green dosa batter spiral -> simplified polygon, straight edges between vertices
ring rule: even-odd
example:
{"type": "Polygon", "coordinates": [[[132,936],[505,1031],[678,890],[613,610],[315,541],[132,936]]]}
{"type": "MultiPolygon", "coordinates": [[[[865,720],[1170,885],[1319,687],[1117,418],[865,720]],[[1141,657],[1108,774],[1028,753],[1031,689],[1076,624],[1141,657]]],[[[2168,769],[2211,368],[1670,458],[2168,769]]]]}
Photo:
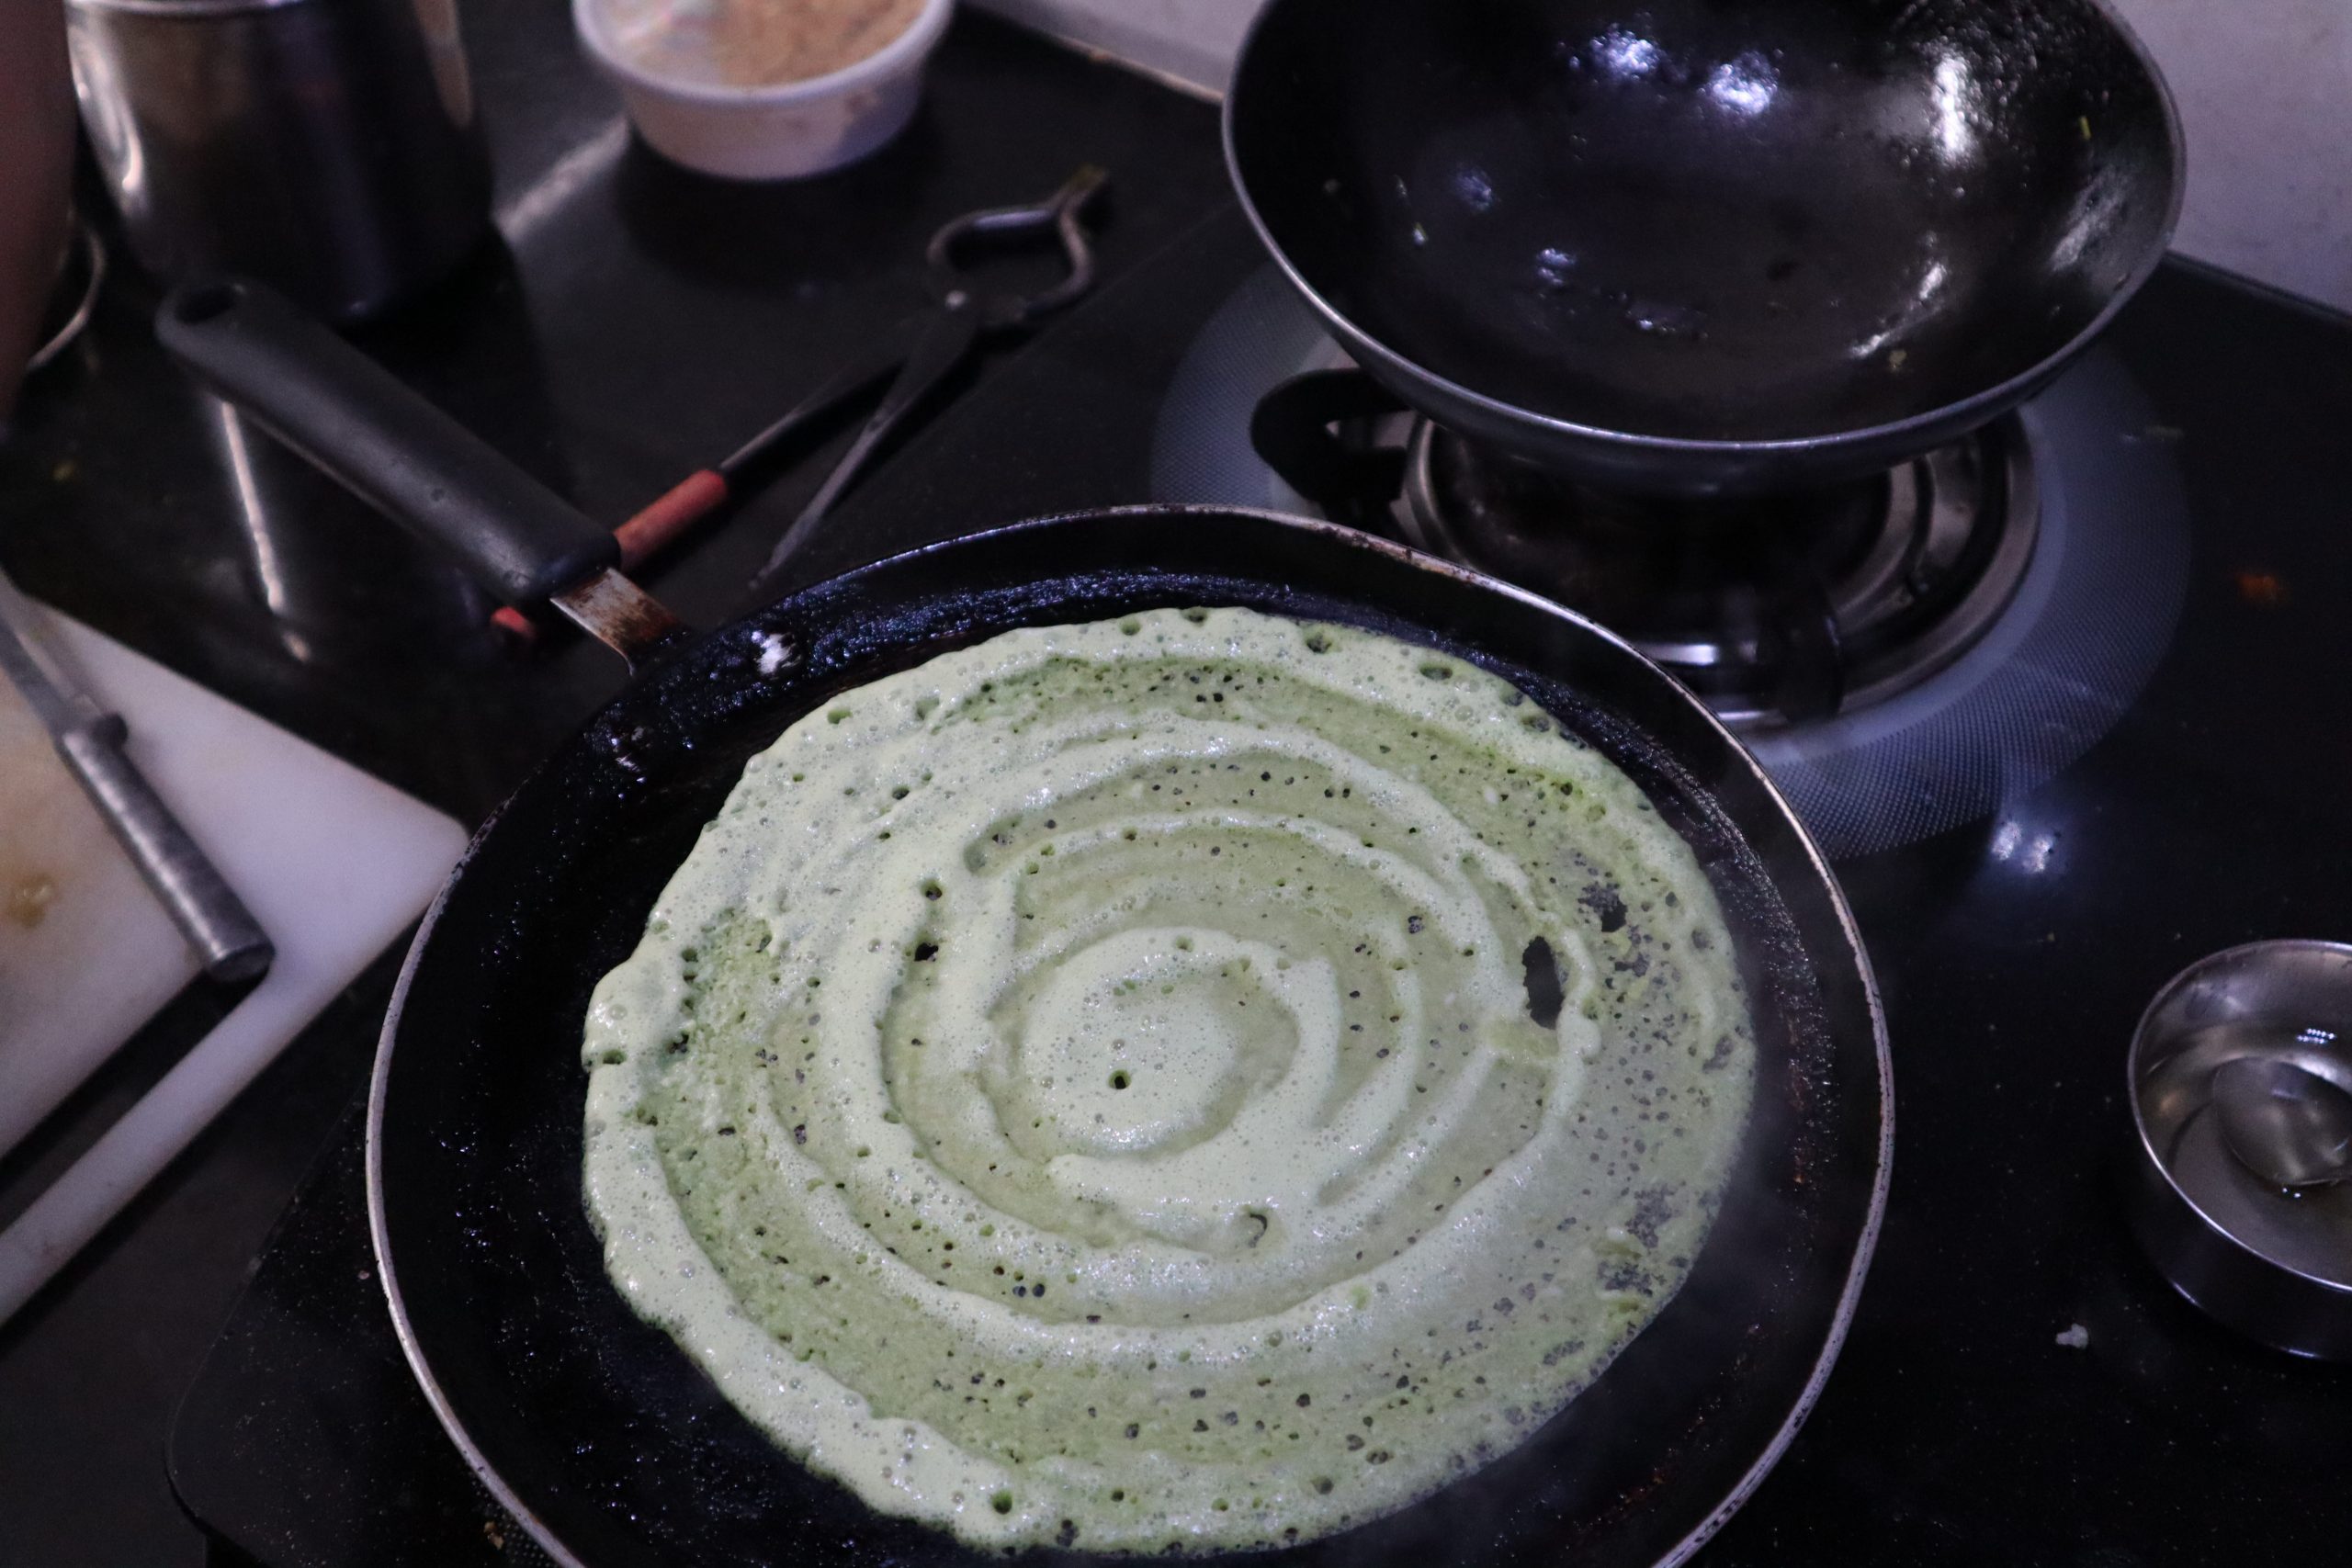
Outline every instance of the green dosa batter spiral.
{"type": "Polygon", "coordinates": [[[1307,1539],[1397,1508],[1513,1445],[1557,1410],[1673,1294],[1704,1235],[1746,1115],[1754,1055],[1727,932],[1695,857],[1626,777],[1506,684],[1458,661],[1369,633],[1213,609],[1012,633],[841,696],[756,759],[659,901],[640,947],[599,986],[587,1025],[586,1196],[616,1283],[785,1448],[876,1506],[989,1545],[1058,1541],[1100,1551],[1209,1551],[1307,1539]]]}

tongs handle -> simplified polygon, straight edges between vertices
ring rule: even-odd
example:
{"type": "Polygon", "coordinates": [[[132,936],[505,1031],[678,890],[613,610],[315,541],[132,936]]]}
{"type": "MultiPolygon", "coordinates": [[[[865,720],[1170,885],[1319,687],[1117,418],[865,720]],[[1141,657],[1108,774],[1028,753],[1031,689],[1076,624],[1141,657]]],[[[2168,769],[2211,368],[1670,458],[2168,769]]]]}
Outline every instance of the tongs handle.
{"type": "Polygon", "coordinates": [[[1108,172],[1090,164],[1080,168],[1053,196],[1039,203],[980,210],[952,220],[933,234],[925,252],[935,294],[944,299],[957,289],[982,292],[961,270],[957,253],[968,241],[1050,231],[1061,250],[1067,271],[1056,286],[1033,295],[992,295],[984,312],[984,325],[998,327],[1028,324],[1069,304],[1091,288],[1096,265],[1084,222],[1084,212],[1109,183],[1108,172]]]}
{"type": "Polygon", "coordinates": [[[901,368],[877,407],[817,491],[778,541],[750,585],[754,592],[764,592],[790,557],[794,555],[885,443],[970,355],[981,329],[973,298],[958,293],[947,298],[926,320],[901,368]]]}
{"type": "Polygon", "coordinates": [[[277,292],[244,279],[185,286],[166,299],[157,317],[157,334],[167,350],[230,401],[395,521],[448,552],[509,604],[531,606],[577,586],[616,562],[620,551],[613,536],[277,292]]]}

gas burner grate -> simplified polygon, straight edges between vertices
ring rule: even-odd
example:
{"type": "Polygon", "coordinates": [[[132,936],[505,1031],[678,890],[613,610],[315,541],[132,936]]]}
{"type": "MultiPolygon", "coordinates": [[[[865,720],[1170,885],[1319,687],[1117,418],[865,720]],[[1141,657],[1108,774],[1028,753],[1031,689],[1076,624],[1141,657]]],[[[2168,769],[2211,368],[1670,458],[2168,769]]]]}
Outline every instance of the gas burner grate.
{"type": "Polygon", "coordinates": [[[1257,406],[1250,434],[1258,453],[1293,489],[1330,514],[1544,593],[1615,630],[1691,686],[1729,723],[1754,730],[1851,714],[1911,689],[1951,665],[1992,626],[2025,577],[2039,534],[2029,443],[2015,416],[1882,475],[1834,488],[1756,499],[1659,500],[1603,493],[1492,453],[1406,410],[1360,370],[1315,370],[1280,384],[1257,406]]]}
{"type": "MultiPolygon", "coordinates": [[[[2116,357],[2098,351],[1979,437],[1843,493],[1845,513],[1819,520],[1801,560],[1837,615],[1836,714],[1802,722],[1791,716],[1828,707],[1821,684],[1800,680],[1821,651],[1758,614],[1741,637],[1711,621],[1692,638],[1692,600],[1624,592],[1614,606],[1582,599],[1586,611],[1647,647],[1739,726],[1749,748],[1833,857],[1869,854],[1979,819],[2070,765],[2109,731],[2158,664],[2181,610],[2188,555],[2188,496],[2169,443],[2142,436],[2163,420],[2116,357]],[[1910,516],[1906,548],[1886,551],[1883,520],[1910,516]],[[1730,658],[1702,665],[1690,643],[1725,649],[1730,658]]],[[[1414,538],[1408,482],[1528,483],[1526,476],[1458,471],[1436,431],[1420,442],[1412,414],[1350,361],[1275,267],[1245,279],[1197,333],[1160,400],[1152,445],[1150,492],[1159,501],[1308,511],[1400,541],[1414,538]]],[[[1470,528],[1484,569],[1574,603],[1559,562],[1515,564],[1509,531],[1470,528]]],[[[1768,605],[1751,560],[1745,592],[1768,605]]],[[[1591,506],[1592,494],[1567,491],[1566,500],[1591,506]]],[[[1536,481],[1555,505],[1562,487],[1536,481]]]]}

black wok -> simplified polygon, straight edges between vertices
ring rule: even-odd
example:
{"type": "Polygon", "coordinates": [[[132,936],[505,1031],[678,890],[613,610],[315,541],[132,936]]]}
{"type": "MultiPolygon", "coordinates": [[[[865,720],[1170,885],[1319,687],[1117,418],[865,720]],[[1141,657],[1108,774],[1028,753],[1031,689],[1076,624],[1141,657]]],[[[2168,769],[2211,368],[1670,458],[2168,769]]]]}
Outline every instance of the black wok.
{"type": "Polygon", "coordinates": [[[1228,163],[1246,208],[1291,279],[1368,370],[1442,424],[1569,477],[1623,491],[1705,494],[1792,489],[1883,468],[1988,421],[2045,383],[2090,341],[2159,261],[2178,210],[2183,152],[2167,90],[2132,36],[2095,0],[1272,0],[1247,41],[1226,108],[1228,163]]]}
{"type": "MultiPolygon", "coordinates": [[[[1691,697],[1615,637],[1538,598],[1335,526],[1263,514],[1160,508],[1057,518],[952,541],[820,583],[699,640],[638,616],[601,629],[641,665],[638,682],[546,763],[483,829],[417,935],[381,1037],[369,1117],[369,1203],[379,1267],[409,1359],[444,1423],[492,1494],[561,1562],[577,1564],[938,1563],[989,1561],[924,1528],[878,1516],[771,1447],[662,1332],[638,1320],[608,1281],[582,1205],[581,1024],[591,986],[638,942],[649,907],[752,753],[835,692],[1013,626],[1103,617],[1153,604],[1231,604],[1363,625],[1442,649],[1502,673],[1630,772],[1698,851],[1728,910],[1757,1010],[1762,1069],[1727,1203],[1682,1292],[1603,1375],[1524,1447],[1396,1517],[1278,1555],[1296,1563],[1496,1563],[1563,1559],[1610,1568],[1677,1561],[1722,1521],[1771,1465],[1817,1394],[1851,1313],[1883,1205],[1891,1135],[1888,1060],[1868,965],[1835,884],[1792,815],[1747,756],[1691,697]]],[[[257,290],[229,287],[176,296],[160,323],[168,344],[227,396],[498,583],[602,571],[594,525],[496,478],[497,459],[346,347],[257,290]]],[[[582,619],[595,619],[595,595],[567,590],[582,619]]]]}

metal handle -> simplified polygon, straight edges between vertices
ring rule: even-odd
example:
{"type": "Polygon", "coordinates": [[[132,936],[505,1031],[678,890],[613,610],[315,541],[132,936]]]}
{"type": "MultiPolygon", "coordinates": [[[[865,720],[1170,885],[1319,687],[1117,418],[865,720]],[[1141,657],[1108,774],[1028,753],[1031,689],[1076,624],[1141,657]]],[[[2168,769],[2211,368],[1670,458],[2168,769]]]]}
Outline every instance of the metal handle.
{"type": "Polygon", "coordinates": [[[273,945],[253,916],[122,750],[127,732],[119,717],[109,715],[57,736],[56,749],[99,808],[102,817],[212,977],[224,981],[250,980],[266,971],[275,956],[273,945]]]}
{"type": "Polygon", "coordinates": [[[942,301],[914,342],[899,374],[870,418],[815,494],[780,538],[750,585],[754,593],[763,592],[890,435],[960,367],[977,344],[981,326],[974,297],[957,291],[942,301]]]}
{"type": "Polygon", "coordinates": [[[282,297],[246,279],[191,285],[168,296],[157,315],[157,333],[167,350],[224,397],[386,514],[450,553],[508,603],[529,605],[552,598],[617,562],[619,548],[612,536],[509,463],[504,457],[282,297]]]}
{"type": "Polygon", "coordinates": [[[1768,582],[1758,640],[1761,657],[1769,674],[1771,705],[1792,723],[1816,722],[1833,717],[1840,711],[1846,695],[1841,629],[1835,611],[1818,577],[1801,561],[1784,558],[1776,569],[1777,582],[1768,582]]]}
{"type": "Polygon", "coordinates": [[[1107,171],[1091,164],[1080,167],[1054,196],[1040,203],[983,210],[952,220],[933,235],[925,251],[935,290],[941,297],[967,285],[956,265],[956,251],[973,238],[1027,234],[1050,229],[1060,247],[1069,271],[1057,286],[1036,295],[998,297],[1001,312],[989,323],[997,326],[1025,324],[1058,310],[1085,294],[1092,285],[1095,264],[1083,220],[1087,209],[1110,182],[1107,171]]]}
{"type": "Polygon", "coordinates": [[[1258,404],[1249,430],[1253,448],[1279,478],[1307,501],[1356,523],[1368,504],[1384,509],[1402,485],[1404,453],[1393,446],[1364,450],[1346,445],[1332,430],[1340,423],[1399,413],[1406,408],[1401,400],[1364,374],[1351,368],[1305,372],[1275,387],[1258,404]]]}

